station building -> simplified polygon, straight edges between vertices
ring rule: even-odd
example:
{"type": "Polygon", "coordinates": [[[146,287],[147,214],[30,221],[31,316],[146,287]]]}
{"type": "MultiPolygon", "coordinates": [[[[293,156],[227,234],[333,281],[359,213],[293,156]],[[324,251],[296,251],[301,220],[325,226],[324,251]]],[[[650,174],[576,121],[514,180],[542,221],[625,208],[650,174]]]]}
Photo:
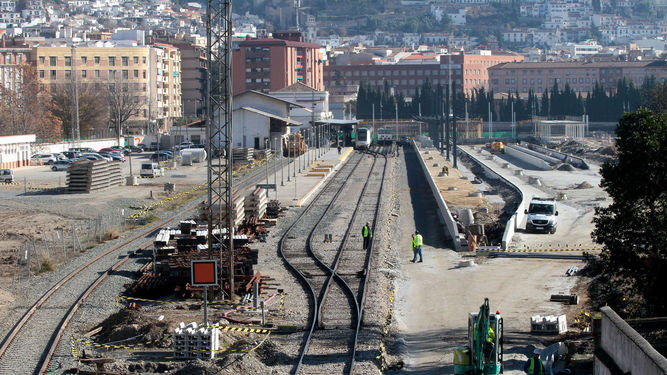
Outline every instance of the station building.
{"type": "Polygon", "coordinates": [[[18,168],[30,165],[31,149],[31,144],[36,141],[36,134],[29,134],[26,135],[0,136],[0,168],[18,168]]]}

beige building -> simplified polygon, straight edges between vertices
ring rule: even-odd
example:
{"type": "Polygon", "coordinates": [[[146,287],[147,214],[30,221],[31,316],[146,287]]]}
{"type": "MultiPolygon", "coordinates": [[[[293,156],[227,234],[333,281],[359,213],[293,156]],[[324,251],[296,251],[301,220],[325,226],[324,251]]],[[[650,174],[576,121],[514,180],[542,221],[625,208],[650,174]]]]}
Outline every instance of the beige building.
{"type": "Polygon", "coordinates": [[[647,77],[655,77],[657,83],[663,83],[667,78],[667,62],[662,60],[654,61],[618,62],[547,62],[505,63],[496,65],[489,68],[490,89],[496,94],[515,92],[525,97],[531,89],[539,96],[545,89],[550,90],[556,83],[562,91],[567,83],[576,92],[580,92],[584,95],[592,90],[597,81],[606,91],[615,90],[619,79],[625,79],[639,88],[647,77]]]}
{"type": "Polygon", "coordinates": [[[62,85],[72,85],[73,78],[79,85],[93,85],[95,90],[106,90],[107,84],[112,83],[118,84],[123,92],[129,93],[139,105],[135,110],[127,125],[131,131],[136,132],[146,128],[149,121],[158,123],[163,131],[170,129],[174,118],[182,117],[181,90],[181,59],[179,50],[170,44],[157,43],[153,45],[139,45],[127,42],[98,41],[78,44],[74,46],[63,43],[36,46],[31,50],[30,60],[35,66],[40,80],[47,89],[56,90],[62,85]]]}

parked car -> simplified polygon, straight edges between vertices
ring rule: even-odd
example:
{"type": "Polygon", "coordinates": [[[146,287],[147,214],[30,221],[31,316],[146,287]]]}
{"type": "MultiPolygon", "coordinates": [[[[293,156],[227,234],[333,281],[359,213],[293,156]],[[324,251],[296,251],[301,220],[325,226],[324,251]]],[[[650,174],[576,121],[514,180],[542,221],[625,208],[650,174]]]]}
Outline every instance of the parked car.
{"type": "Polygon", "coordinates": [[[0,182],[8,183],[12,183],[14,181],[14,177],[12,169],[0,169],[0,182]]]}
{"type": "Polygon", "coordinates": [[[155,161],[165,161],[171,159],[173,159],[173,153],[170,151],[162,151],[161,149],[161,151],[154,153],[150,156],[150,160],[155,161]]]}
{"type": "Polygon", "coordinates": [[[114,151],[112,152],[100,152],[99,154],[104,157],[108,157],[111,158],[111,161],[116,161],[125,162],[126,160],[126,158],[119,152],[114,151]]]}
{"type": "Polygon", "coordinates": [[[178,151],[184,149],[191,148],[195,144],[191,142],[183,142],[178,145],[174,146],[173,149],[174,151],[178,151]]]}
{"type": "Polygon", "coordinates": [[[55,162],[54,162],[50,168],[54,171],[58,171],[67,170],[70,166],[72,162],[71,160],[60,160],[55,162]]]}
{"type": "Polygon", "coordinates": [[[111,146],[110,149],[114,151],[118,151],[122,154],[124,155],[128,155],[130,152],[131,151],[127,148],[122,146],[111,146]]]}
{"type": "Polygon", "coordinates": [[[133,153],[142,153],[144,150],[144,148],[140,146],[136,146],[132,145],[133,146],[128,146],[129,151],[133,153]]]}
{"type": "Polygon", "coordinates": [[[82,158],[85,158],[89,160],[96,160],[111,161],[111,158],[107,158],[103,156],[98,153],[86,153],[82,155],[82,158]]]}
{"type": "Polygon", "coordinates": [[[144,150],[148,150],[148,146],[147,145],[143,143],[140,143],[135,146],[142,148],[144,150]]]}
{"type": "Polygon", "coordinates": [[[74,151],[82,153],[93,153],[97,152],[97,151],[91,148],[85,147],[81,147],[77,148],[70,148],[69,151],[74,151]]]}
{"type": "Polygon", "coordinates": [[[53,154],[36,154],[31,157],[31,161],[34,161],[39,164],[46,165],[51,165],[56,161],[60,159],[53,154]]]}
{"type": "Polygon", "coordinates": [[[75,151],[65,151],[61,153],[63,154],[69,159],[76,159],[81,157],[81,152],[75,151]]]}
{"type": "Polygon", "coordinates": [[[104,148],[103,148],[97,151],[99,153],[110,152],[115,151],[112,148],[108,147],[104,148]]]}
{"type": "Polygon", "coordinates": [[[202,144],[194,144],[188,148],[195,149],[205,149],[206,147],[206,145],[202,144]]]}

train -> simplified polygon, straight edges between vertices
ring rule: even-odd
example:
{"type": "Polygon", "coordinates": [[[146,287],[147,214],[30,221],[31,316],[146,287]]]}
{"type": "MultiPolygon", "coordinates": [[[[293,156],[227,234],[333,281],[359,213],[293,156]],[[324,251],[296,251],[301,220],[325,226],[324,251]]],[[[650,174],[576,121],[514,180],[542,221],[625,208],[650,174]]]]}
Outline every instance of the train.
{"type": "Polygon", "coordinates": [[[378,144],[382,145],[385,144],[391,144],[393,140],[392,136],[392,132],[391,128],[379,128],[377,132],[377,138],[378,144]]]}
{"type": "Polygon", "coordinates": [[[357,131],[356,143],[355,148],[360,149],[366,149],[370,147],[373,139],[372,134],[372,128],[359,128],[357,131]]]}

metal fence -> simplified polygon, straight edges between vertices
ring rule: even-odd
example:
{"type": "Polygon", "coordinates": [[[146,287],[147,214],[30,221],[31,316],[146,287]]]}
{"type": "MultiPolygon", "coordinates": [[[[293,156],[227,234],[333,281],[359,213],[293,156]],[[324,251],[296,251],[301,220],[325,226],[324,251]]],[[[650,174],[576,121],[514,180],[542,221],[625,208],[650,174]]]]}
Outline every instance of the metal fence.
{"type": "Polygon", "coordinates": [[[114,238],[121,233],[128,229],[128,225],[135,225],[134,221],[128,219],[129,211],[122,209],[116,209],[100,215],[96,218],[76,221],[63,228],[44,233],[25,242],[16,251],[15,273],[13,271],[13,281],[18,282],[29,279],[30,277],[43,272],[49,271],[70,258],[76,257],[101,243],[114,238]]]}

